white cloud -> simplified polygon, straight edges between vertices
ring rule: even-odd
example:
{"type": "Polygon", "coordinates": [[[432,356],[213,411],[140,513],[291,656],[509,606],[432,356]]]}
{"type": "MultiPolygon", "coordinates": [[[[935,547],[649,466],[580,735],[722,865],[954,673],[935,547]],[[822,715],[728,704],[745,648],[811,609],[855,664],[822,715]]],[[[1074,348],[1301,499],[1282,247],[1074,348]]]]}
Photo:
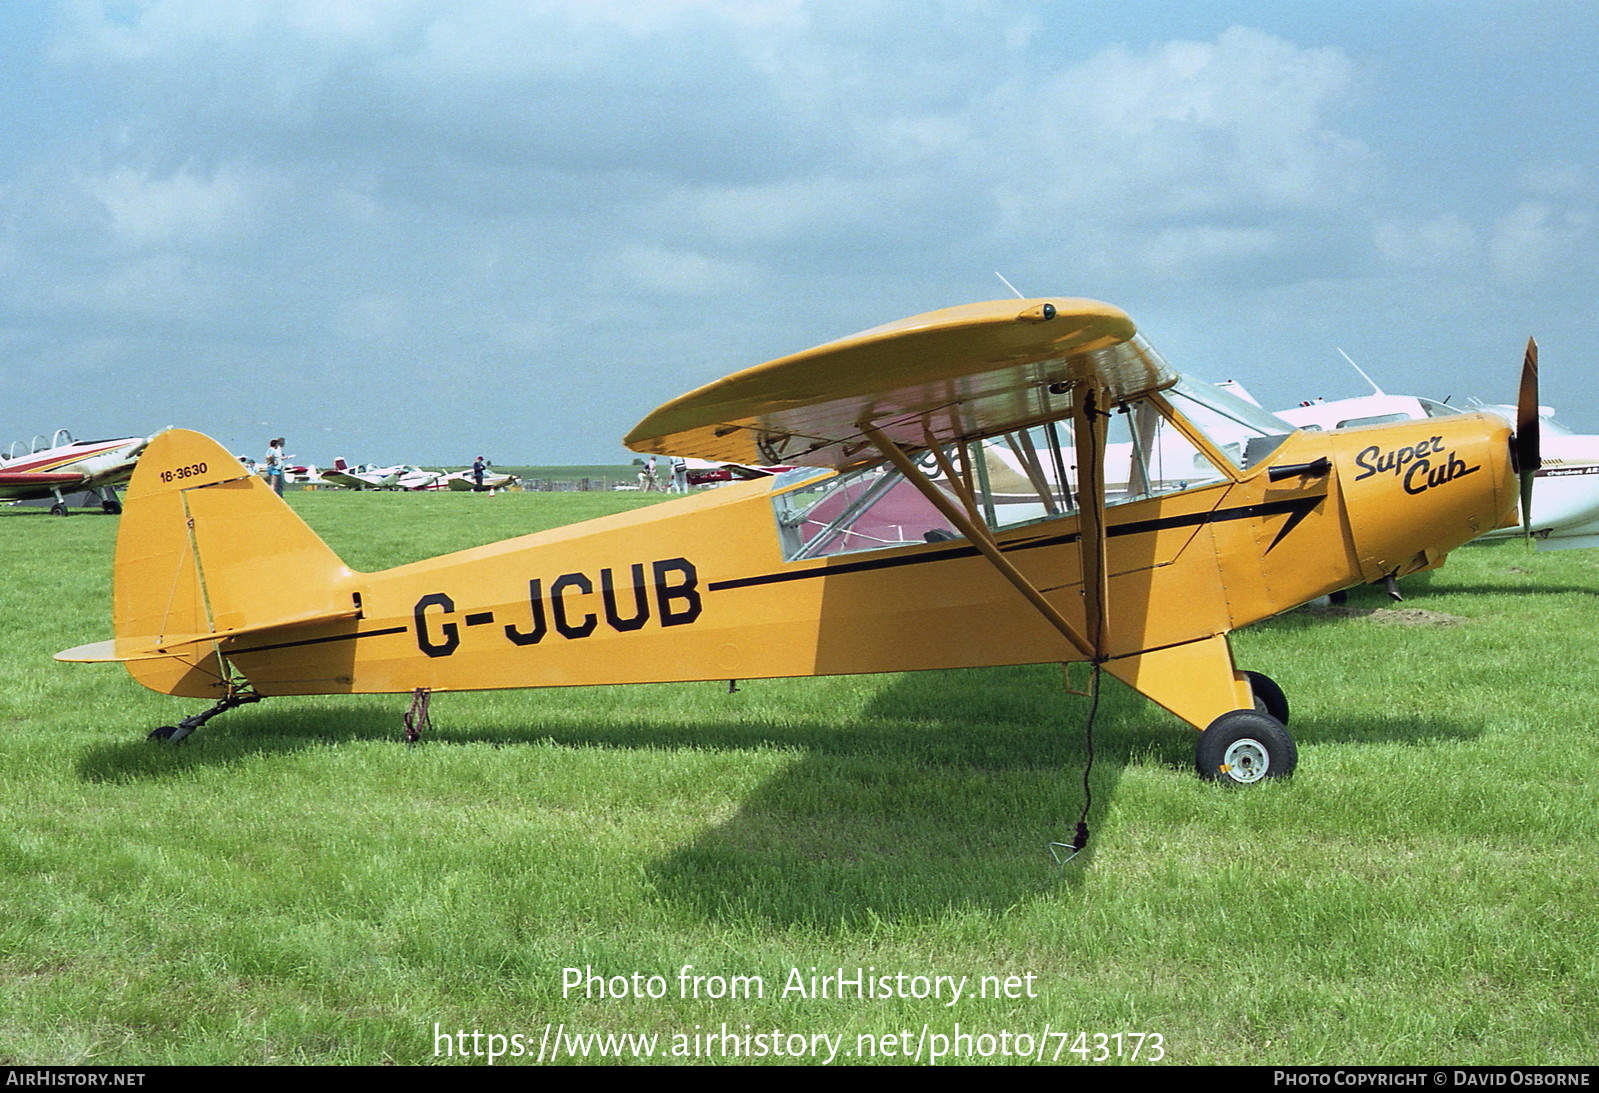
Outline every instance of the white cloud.
{"type": "Polygon", "coordinates": [[[1549,198],[1585,199],[1593,200],[1596,189],[1591,174],[1578,165],[1567,163],[1546,163],[1525,168],[1519,173],[1518,182],[1523,189],[1530,193],[1549,198]]]}
{"type": "Polygon", "coordinates": [[[1263,229],[1246,229],[1201,226],[1162,230],[1140,245],[1130,257],[1151,273],[1164,277],[1189,279],[1195,270],[1207,270],[1234,263],[1260,261],[1273,255],[1281,247],[1281,241],[1274,232],[1263,229]]]}
{"type": "Polygon", "coordinates": [[[674,296],[740,293],[759,280],[758,271],[747,264],[721,259],[701,253],[642,245],[625,247],[614,258],[617,276],[626,287],[648,293],[674,296]]]}
{"type": "Polygon", "coordinates": [[[407,301],[391,294],[368,294],[345,301],[338,306],[334,321],[334,331],[342,338],[352,343],[399,345],[409,331],[412,309],[407,301]]]}
{"type": "MultiPolygon", "coordinates": [[[[1404,173],[1403,130],[1372,125],[1369,88],[1384,76],[1369,47],[1301,46],[1291,32],[1238,27],[1166,40],[1153,17],[1143,46],[1093,43],[1091,20],[1066,36],[1033,5],[965,0],[920,4],[786,0],[473,0],[157,0],[136,4],[81,1],[61,20],[53,73],[90,91],[96,113],[64,122],[57,142],[0,179],[0,251],[11,313],[127,339],[131,357],[186,320],[212,340],[171,346],[196,358],[279,360],[396,375],[470,360],[473,370],[563,381],[593,360],[612,366],[650,342],[652,380],[677,387],[709,379],[707,359],[738,365],[915,310],[1001,291],[988,272],[999,267],[1028,291],[1215,301],[1302,284],[1387,276],[1450,288],[1467,278],[1548,285],[1570,248],[1591,248],[1592,167],[1582,156],[1524,171],[1519,190],[1456,208],[1404,173]],[[626,339],[594,319],[624,295],[634,311],[626,339]],[[706,348],[709,329],[726,332],[725,349],[706,348]]],[[[592,409],[631,424],[637,391],[600,391],[592,409]]]]}
{"type": "Polygon", "coordinates": [[[1374,241],[1383,259],[1395,267],[1427,269],[1461,269],[1481,261],[1482,246],[1478,232],[1461,215],[1450,213],[1422,222],[1387,220],[1374,224],[1374,241]]]}
{"type": "Polygon", "coordinates": [[[249,186],[238,176],[222,171],[205,179],[185,169],[161,178],[131,167],[119,167],[100,177],[83,180],[85,186],[110,213],[112,230],[118,238],[136,246],[199,244],[245,230],[250,221],[251,196],[249,186]]]}
{"type": "Polygon", "coordinates": [[[1230,210],[1271,211],[1319,209],[1343,205],[1360,192],[1373,155],[1362,143],[1337,132],[1330,120],[1350,97],[1354,65],[1337,49],[1307,50],[1257,30],[1234,27],[1213,42],[1173,41],[1140,53],[1116,46],[1060,73],[1033,92],[1014,117],[1026,126],[1012,138],[1018,151],[1037,145],[1045,154],[1032,160],[1036,183],[1057,198],[1127,221],[1224,213],[1230,210]]]}
{"type": "Polygon", "coordinates": [[[1542,281],[1562,270],[1571,254],[1579,250],[1581,242],[1591,236],[1592,218],[1587,212],[1558,209],[1545,202],[1526,201],[1496,221],[1489,242],[1489,252],[1495,272],[1503,280],[1512,284],[1526,285],[1542,281]]]}

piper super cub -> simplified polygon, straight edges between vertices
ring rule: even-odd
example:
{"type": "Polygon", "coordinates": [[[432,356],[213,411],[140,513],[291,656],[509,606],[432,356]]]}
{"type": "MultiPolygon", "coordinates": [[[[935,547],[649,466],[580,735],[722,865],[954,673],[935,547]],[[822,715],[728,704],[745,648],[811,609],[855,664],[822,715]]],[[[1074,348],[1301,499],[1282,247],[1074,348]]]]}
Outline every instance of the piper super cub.
{"type": "MultiPolygon", "coordinates": [[[[484,689],[879,672],[1051,662],[1092,662],[1198,729],[1199,775],[1238,784],[1289,774],[1297,763],[1284,696],[1269,678],[1235,667],[1228,632],[1342,588],[1438,566],[1447,551],[1509,521],[1517,503],[1510,425],[1492,414],[1470,414],[1332,433],[1300,432],[1256,407],[1172,371],[1118,308],[1081,298],[973,303],[912,317],[731,375],[659,407],[627,436],[639,452],[796,469],[675,501],[373,573],[352,572],[273,492],[206,436],[174,429],[155,438],[130,484],[114,562],[114,640],[61,653],[60,659],[122,661],[136,681],[163,693],[216,700],[212,708],[150,734],[176,742],[217,712],[268,696],[484,689]]],[[[1516,437],[1523,476],[1536,469],[1536,425],[1516,437]]]]}

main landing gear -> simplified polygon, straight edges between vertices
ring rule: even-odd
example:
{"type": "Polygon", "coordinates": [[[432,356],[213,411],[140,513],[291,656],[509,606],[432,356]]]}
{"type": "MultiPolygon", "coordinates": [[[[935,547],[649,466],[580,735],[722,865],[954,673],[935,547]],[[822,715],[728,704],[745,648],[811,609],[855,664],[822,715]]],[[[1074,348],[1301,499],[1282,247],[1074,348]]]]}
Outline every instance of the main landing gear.
{"type": "Polygon", "coordinates": [[[250,691],[239,691],[228,695],[220,700],[210,709],[183,719],[175,725],[159,727],[148,734],[147,740],[175,744],[180,742],[211,718],[230,709],[259,701],[266,696],[250,691]]]}
{"type": "Polygon", "coordinates": [[[1196,770],[1201,778],[1233,785],[1248,785],[1270,778],[1281,778],[1291,775],[1297,763],[1297,748],[1285,728],[1289,715],[1288,703],[1282,689],[1270,678],[1256,672],[1246,672],[1254,691],[1255,709],[1234,711],[1221,715],[1201,733],[1196,746],[1196,770]]]}
{"type": "MultiPolygon", "coordinates": [[[[117,495],[116,486],[105,487],[91,487],[89,491],[99,498],[102,511],[110,515],[120,515],[124,509],[117,495]]],[[[64,517],[70,514],[70,509],[65,498],[59,489],[52,491],[55,501],[49,510],[52,515],[64,517]]]]}

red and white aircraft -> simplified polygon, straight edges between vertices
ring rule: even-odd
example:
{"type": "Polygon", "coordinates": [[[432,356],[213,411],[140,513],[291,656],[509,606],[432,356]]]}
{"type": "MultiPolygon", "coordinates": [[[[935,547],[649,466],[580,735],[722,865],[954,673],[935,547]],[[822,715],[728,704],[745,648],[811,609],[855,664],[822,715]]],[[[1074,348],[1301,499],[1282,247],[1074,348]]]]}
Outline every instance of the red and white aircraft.
{"type": "Polygon", "coordinates": [[[736,463],[710,461],[698,459],[686,459],[687,482],[690,486],[718,484],[726,482],[750,480],[775,475],[792,468],[784,466],[758,466],[736,463]]]}
{"type": "Polygon", "coordinates": [[[149,443],[148,438],[137,437],[92,441],[75,441],[67,430],[61,428],[48,443],[37,436],[27,453],[19,453],[20,443],[13,444],[7,454],[0,458],[0,501],[15,501],[53,497],[52,514],[66,516],[69,510],[62,492],[88,491],[98,497],[105,512],[115,514],[123,511],[116,495],[116,487],[129,479],[139,456],[149,443]]]}
{"type": "Polygon", "coordinates": [[[393,489],[397,487],[402,474],[412,469],[401,465],[380,468],[366,464],[353,467],[342,457],[337,457],[333,468],[322,470],[320,476],[323,482],[339,487],[359,490],[368,489],[393,489]]]}

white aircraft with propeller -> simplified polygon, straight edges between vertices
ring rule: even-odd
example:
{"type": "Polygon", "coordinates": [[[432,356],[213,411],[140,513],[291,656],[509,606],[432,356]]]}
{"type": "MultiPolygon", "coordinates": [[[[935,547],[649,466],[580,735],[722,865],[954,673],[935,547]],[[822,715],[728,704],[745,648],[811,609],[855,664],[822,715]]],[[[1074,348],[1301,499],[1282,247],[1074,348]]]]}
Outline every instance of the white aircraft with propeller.
{"type": "MultiPolygon", "coordinates": [[[[1542,438],[1542,467],[1535,472],[1537,487],[1529,518],[1526,522],[1539,549],[1550,550],[1599,546],[1599,435],[1578,434],[1555,420],[1550,406],[1537,407],[1542,438]]],[[[1474,399],[1459,407],[1440,401],[1416,396],[1392,395],[1383,391],[1357,363],[1339,349],[1345,360],[1372,386],[1373,394],[1332,401],[1318,399],[1276,412],[1279,417],[1302,428],[1336,430],[1446,417],[1486,410],[1514,424],[1517,410],[1513,406],[1484,404],[1474,399]]],[[[1483,540],[1514,538],[1524,534],[1519,527],[1489,530],[1479,538],[1483,540]]],[[[1237,384],[1229,388],[1248,397],[1237,384]]]]}
{"type": "Polygon", "coordinates": [[[0,502],[53,498],[52,514],[66,516],[69,510],[64,494],[85,491],[92,493],[100,500],[103,511],[113,514],[123,511],[115,487],[128,481],[139,457],[149,442],[148,438],[132,437],[91,441],[76,441],[66,429],[59,429],[48,442],[41,436],[35,437],[24,452],[22,442],[14,443],[0,459],[0,502]]]}

